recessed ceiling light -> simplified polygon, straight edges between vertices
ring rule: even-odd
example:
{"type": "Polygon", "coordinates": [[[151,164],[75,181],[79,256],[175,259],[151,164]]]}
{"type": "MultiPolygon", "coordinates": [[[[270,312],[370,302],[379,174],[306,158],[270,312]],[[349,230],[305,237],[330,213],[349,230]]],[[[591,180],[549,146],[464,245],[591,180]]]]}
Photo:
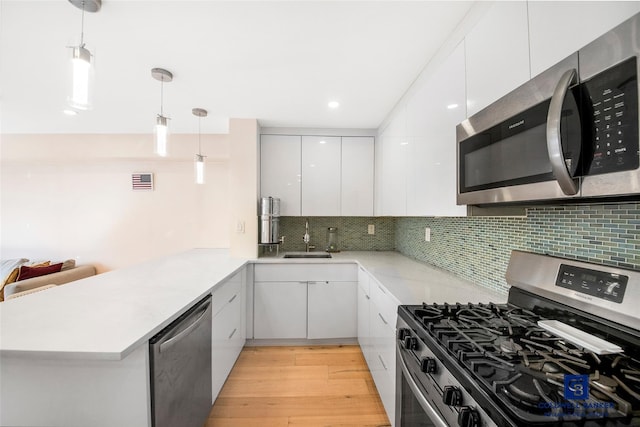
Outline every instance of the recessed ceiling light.
{"type": "Polygon", "coordinates": [[[340,103],[336,101],[332,101],[328,103],[328,107],[334,109],[339,107],[340,103]]]}
{"type": "Polygon", "coordinates": [[[68,109],[66,109],[62,111],[65,115],[74,116],[78,114],[78,112],[74,110],[68,109]]]}
{"type": "Polygon", "coordinates": [[[324,140],[322,140],[318,142],[321,144],[326,144],[326,141],[324,140]]]}
{"type": "Polygon", "coordinates": [[[459,105],[454,103],[455,104],[451,104],[447,105],[447,109],[453,109],[458,108],[459,105]]]}

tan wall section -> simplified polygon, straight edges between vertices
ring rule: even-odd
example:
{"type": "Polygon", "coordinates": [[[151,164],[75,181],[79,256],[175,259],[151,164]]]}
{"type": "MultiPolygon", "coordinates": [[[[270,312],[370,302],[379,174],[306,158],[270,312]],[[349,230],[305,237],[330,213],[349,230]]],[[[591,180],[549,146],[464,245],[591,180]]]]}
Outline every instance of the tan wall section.
{"type": "Polygon", "coordinates": [[[256,119],[231,119],[229,124],[230,174],[231,210],[231,254],[240,257],[257,257],[258,220],[257,215],[258,183],[258,166],[259,162],[258,151],[258,124],[256,119]],[[238,223],[244,224],[244,231],[238,231],[238,223]]]}
{"type": "Polygon", "coordinates": [[[58,260],[74,258],[80,263],[94,264],[100,271],[115,269],[160,256],[196,247],[226,247],[230,246],[229,135],[202,135],[202,154],[207,156],[206,185],[195,185],[193,159],[197,149],[197,135],[173,135],[170,144],[170,157],[164,158],[154,157],[152,135],[2,135],[0,149],[1,172],[0,191],[0,255],[1,259],[21,257],[58,260]],[[155,191],[132,191],[131,174],[136,172],[154,172],[155,191]]]}

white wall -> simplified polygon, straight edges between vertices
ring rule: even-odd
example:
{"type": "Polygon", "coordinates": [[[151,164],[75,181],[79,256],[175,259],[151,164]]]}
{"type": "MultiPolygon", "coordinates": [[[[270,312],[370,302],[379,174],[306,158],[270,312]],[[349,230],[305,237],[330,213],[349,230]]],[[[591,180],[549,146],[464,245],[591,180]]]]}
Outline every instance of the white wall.
{"type": "Polygon", "coordinates": [[[174,135],[171,141],[172,150],[169,158],[154,158],[151,135],[2,135],[1,145],[0,220],[0,257],[62,260],[74,257],[78,263],[94,264],[100,272],[123,267],[145,260],[195,247],[230,247],[229,168],[228,135],[202,135],[202,153],[207,156],[207,183],[202,186],[194,184],[193,157],[197,148],[197,135],[174,135]],[[154,172],[155,191],[132,191],[130,175],[135,172],[154,172]]]}

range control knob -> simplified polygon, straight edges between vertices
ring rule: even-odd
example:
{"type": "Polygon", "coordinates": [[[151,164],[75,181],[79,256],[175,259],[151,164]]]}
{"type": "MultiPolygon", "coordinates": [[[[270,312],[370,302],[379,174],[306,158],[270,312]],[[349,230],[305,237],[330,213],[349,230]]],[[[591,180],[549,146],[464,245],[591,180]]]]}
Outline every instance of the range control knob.
{"type": "Polygon", "coordinates": [[[454,386],[445,386],[443,389],[443,401],[446,405],[453,406],[460,406],[462,402],[462,395],[461,391],[458,387],[454,386]]]}
{"type": "Polygon", "coordinates": [[[398,330],[397,337],[400,341],[404,341],[406,337],[410,336],[411,332],[410,329],[405,328],[401,328],[398,330]]]}
{"type": "Polygon", "coordinates": [[[458,415],[458,425],[461,427],[480,427],[481,423],[480,422],[480,416],[477,410],[467,406],[460,408],[460,411],[458,415]]]}
{"type": "Polygon", "coordinates": [[[404,339],[404,347],[408,350],[418,350],[418,342],[417,338],[409,336],[404,339]]]}
{"type": "Polygon", "coordinates": [[[431,357],[423,357],[421,361],[421,370],[422,372],[431,374],[436,372],[436,362],[435,358],[431,357]]]}

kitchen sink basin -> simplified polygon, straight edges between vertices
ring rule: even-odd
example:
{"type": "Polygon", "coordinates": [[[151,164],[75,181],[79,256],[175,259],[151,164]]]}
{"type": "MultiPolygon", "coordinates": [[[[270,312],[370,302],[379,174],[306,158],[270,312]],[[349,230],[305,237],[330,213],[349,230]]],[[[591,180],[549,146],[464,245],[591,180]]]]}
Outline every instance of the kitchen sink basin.
{"type": "Polygon", "coordinates": [[[284,258],[332,258],[331,254],[330,253],[322,252],[289,252],[285,253],[284,258]]]}

